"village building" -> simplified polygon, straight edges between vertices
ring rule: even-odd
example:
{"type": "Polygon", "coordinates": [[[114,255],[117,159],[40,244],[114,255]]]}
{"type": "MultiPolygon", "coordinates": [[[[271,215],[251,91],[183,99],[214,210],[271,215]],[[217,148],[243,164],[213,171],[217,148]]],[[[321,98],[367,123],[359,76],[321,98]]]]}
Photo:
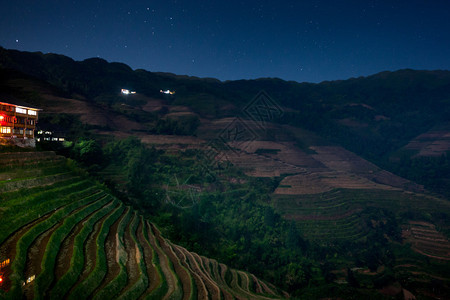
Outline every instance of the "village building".
{"type": "Polygon", "coordinates": [[[40,109],[31,106],[22,102],[14,100],[15,101],[4,101],[5,99],[0,98],[0,141],[10,140],[15,144],[26,146],[34,146],[35,142],[34,137],[34,133],[38,119],[38,113],[40,109]]]}

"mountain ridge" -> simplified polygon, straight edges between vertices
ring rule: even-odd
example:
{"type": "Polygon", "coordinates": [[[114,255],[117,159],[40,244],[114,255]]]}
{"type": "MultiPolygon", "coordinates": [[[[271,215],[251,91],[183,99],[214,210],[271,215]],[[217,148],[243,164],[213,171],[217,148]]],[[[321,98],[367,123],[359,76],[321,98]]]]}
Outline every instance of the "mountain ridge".
{"type": "Polygon", "coordinates": [[[41,128],[58,128],[64,132],[71,146],[46,145],[78,160],[94,175],[108,183],[121,197],[141,210],[154,213],[165,234],[189,249],[200,249],[236,266],[245,266],[296,295],[304,297],[314,291],[306,287],[313,285],[329,296],[335,288],[357,292],[375,293],[399,285],[418,295],[430,293],[430,278],[444,278],[438,289],[448,295],[448,274],[438,266],[447,260],[446,247],[450,231],[447,189],[450,185],[448,172],[449,148],[445,141],[449,111],[450,72],[401,70],[341,81],[314,83],[287,82],[280,79],[264,79],[223,82],[180,77],[130,69],[119,63],[111,63],[95,58],[78,64],[62,57],[63,64],[40,57],[28,67],[26,58],[21,62],[21,53],[3,50],[0,60],[1,87],[12,94],[41,105],[43,109],[40,119],[41,128]],[[40,65],[39,79],[4,67],[15,65],[33,71],[40,65]],[[407,270],[411,265],[427,277],[427,285],[420,284],[421,276],[407,270]],[[137,95],[121,96],[119,88],[136,89],[137,95]],[[174,96],[159,93],[165,89],[176,90],[174,96]],[[271,253],[265,253],[263,245],[271,249],[271,253]],[[424,262],[432,258],[429,268],[424,262]],[[245,132],[240,138],[235,132],[245,132]]]}

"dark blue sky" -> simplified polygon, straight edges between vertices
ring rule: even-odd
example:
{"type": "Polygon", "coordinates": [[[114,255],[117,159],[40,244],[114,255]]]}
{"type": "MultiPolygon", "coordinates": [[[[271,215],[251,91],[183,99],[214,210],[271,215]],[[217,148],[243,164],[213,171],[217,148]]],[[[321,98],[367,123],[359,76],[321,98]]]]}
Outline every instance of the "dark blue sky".
{"type": "Polygon", "coordinates": [[[134,68],[230,80],[246,78],[277,77],[288,80],[316,82],[369,75],[382,71],[406,68],[421,69],[450,69],[450,0],[370,1],[199,1],[175,0],[153,1],[105,1],[101,0],[81,1],[35,1],[10,0],[0,3],[0,46],[11,49],[48,52],[63,54],[78,60],[98,56],[110,61],[124,62],[134,68]]]}

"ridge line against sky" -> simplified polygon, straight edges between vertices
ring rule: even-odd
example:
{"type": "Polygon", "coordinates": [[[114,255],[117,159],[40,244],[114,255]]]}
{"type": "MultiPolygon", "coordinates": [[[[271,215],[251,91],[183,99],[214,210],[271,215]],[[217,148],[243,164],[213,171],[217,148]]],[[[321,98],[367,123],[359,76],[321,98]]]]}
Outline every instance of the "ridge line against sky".
{"type": "Polygon", "coordinates": [[[122,62],[134,69],[139,68],[154,72],[167,72],[183,75],[217,78],[223,80],[251,79],[273,77],[300,82],[320,82],[326,80],[337,80],[370,75],[387,70],[392,71],[400,69],[450,69],[450,39],[448,34],[450,27],[450,1],[342,1],[338,3],[331,1],[182,1],[178,0],[154,1],[27,1],[17,0],[0,4],[0,45],[6,48],[27,51],[38,51],[62,54],[78,60],[94,57],[100,57],[109,61],[122,62]]]}
{"type": "Polygon", "coordinates": [[[387,72],[398,72],[408,70],[420,72],[450,72],[450,70],[442,69],[431,69],[423,70],[407,68],[400,69],[394,70],[384,70],[369,74],[350,77],[346,78],[325,80],[317,82],[305,81],[300,81],[285,79],[278,77],[271,77],[267,76],[251,78],[231,79],[227,79],[223,80],[215,77],[198,76],[189,74],[179,74],[168,71],[154,71],[141,68],[133,68],[127,64],[123,62],[119,61],[109,61],[103,58],[98,56],[94,57],[89,57],[81,59],[75,59],[69,56],[63,54],[51,52],[32,51],[13,49],[4,48],[1,44],[0,46],[6,50],[19,51],[27,53],[40,53],[44,55],[61,55],[66,57],[76,62],[82,62],[86,60],[95,59],[100,59],[105,61],[108,63],[112,63],[123,64],[130,68],[134,71],[138,70],[142,70],[153,73],[160,74],[166,74],[170,76],[191,77],[191,78],[206,79],[216,80],[222,82],[234,81],[247,80],[258,80],[271,79],[282,80],[287,82],[306,83],[319,84],[324,82],[343,81],[351,79],[360,78],[365,78],[378,75],[379,74],[387,72]]]}

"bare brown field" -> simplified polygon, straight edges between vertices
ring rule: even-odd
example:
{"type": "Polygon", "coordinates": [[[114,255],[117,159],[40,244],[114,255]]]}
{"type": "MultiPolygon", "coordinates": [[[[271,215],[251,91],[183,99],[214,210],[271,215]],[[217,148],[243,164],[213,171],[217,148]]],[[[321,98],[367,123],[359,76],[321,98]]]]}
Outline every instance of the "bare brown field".
{"type": "Polygon", "coordinates": [[[380,168],[350,151],[338,146],[316,146],[311,147],[317,154],[312,155],[315,159],[321,162],[333,171],[342,172],[347,172],[355,174],[360,177],[364,178],[381,185],[391,187],[415,191],[423,190],[424,188],[412,182],[380,168]]]}
{"type": "Polygon", "coordinates": [[[122,130],[126,127],[126,130],[141,130],[145,128],[140,123],[130,120],[122,115],[120,115],[111,111],[106,111],[103,108],[95,106],[88,102],[76,99],[59,97],[52,95],[42,95],[45,99],[45,106],[41,107],[46,114],[59,113],[64,113],[78,115],[81,121],[90,125],[105,126],[122,130]]]}
{"type": "Polygon", "coordinates": [[[142,106],[141,107],[142,110],[148,112],[154,112],[158,111],[164,106],[164,102],[162,100],[158,99],[151,98],[147,98],[147,103],[142,106]]]}
{"type": "Polygon", "coordinates": [[[350,173],[342,172],[318,172],[316,173],[308,173],[289,176],[282,180],[279,187],[275,190],[275,194],[315,194],[330,191],[336,188],[357,189],[376,189],[393,190],[397,189],[386,185],[378,184],[365,178],[350,173]]]}
{"type": "Polygon", "coordinates": [[[308,215],[288,214],[284,215],[285,218],[289,220],[302,221],[334,221],[343,219],[351,216],[361,211],[361,209],[352,209],[354,210],[349,210],[344,213],[331,215],[308,215]]]}
{"type": "Polygon", "coordinates": [[[252,141],[245,144],[236,142],[228,143],[230,150],[225,150],[222,158],[242,168],[247,175],[258,177],[271,177],[289,174],[281,182],[274,194],[313,194],[326,192],[336,188],[357,189],[372,189],[397,190],[414,187],[414,190],[419,190],[419,187],[407,180],[381,169],[351,152],[337,146],[315,146],[309,147],[315,154],[309,154],[297,147],[293,143],[268,141],[252,141]]]}
{"type": "Polygon", "coordinates": [[[409,142],[404,148],[410,150],[414,150],[418,151],[417,156],[439,156],[450,150],[450,124],[446,124],[441,126],[434,128],[429,131],[418,136],[409,142]]]}
{"type": "Polygon", "coordinates": [[[263,155],[253,153],[238,151],[234,151],[228,150],[223,152],[222,160],[228,160],[233,164],[243,169],[246,174],[250,176],[259,177],[272,177],[279,176],[282,174],[293,173],[297,173],[305,170],[301,167],[271,158],[263,155]]]}
{"type": "Polygon", "coordinates": [[[450,243],[446,237],[436,229],[435,225],[427,222],[410,221],[408,227],[403,230],[402,234],[406,242],[411,243],[413,250],[428,257],[443,260],[450,260],[450,243]]]}
{"type": "Polygon", "coordinates": [[[201,144],[205,143],[205,141],[196,137],[190,136],[185,136],[165,135],[138,135],[138,136],[141,140],[143,143],[152,144],[159,145],[157,144],[164,145],[179,144],[200,146],[201,144]]]}

